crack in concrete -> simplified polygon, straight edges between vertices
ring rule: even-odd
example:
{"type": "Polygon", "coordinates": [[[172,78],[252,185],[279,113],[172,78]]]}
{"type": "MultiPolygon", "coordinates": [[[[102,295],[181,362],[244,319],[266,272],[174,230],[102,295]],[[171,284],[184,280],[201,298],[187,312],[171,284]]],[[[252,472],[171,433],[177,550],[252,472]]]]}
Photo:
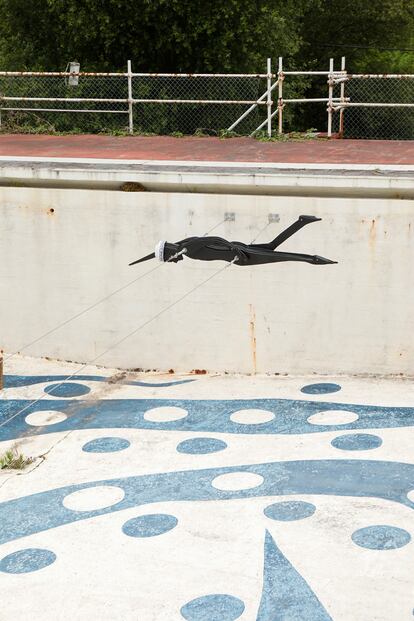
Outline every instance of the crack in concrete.
{"type": "MultiPolygon", "coordinates": [[[[76,400],[66,414],[70,415],[77,412],[81,408],[86,406],[85,402],[98,401],[106,394],[119,386],[122,386],[127,380],[127,372],[119,371],[108,377],[108,381],[94,394],[86,397],[78,408],[76,400]]],[[[4,488],[9,481],[19,476],[27,476],[36,470],[47,460],[47,456],[60,444],[64,442],[75,430],[69,430],[64,436],[60,437],[43,453],[33,458],[37,463],[31,468],[25,472],[15,472],[5,479],[0,485],[0,490],[4,488]]],[[[14,446],[15,448],[19,448],[19,440],[17,440],[14,446]]],[[[39,435],[39,431],[43,428],[39,427],[34,435],[39,435]]]]}

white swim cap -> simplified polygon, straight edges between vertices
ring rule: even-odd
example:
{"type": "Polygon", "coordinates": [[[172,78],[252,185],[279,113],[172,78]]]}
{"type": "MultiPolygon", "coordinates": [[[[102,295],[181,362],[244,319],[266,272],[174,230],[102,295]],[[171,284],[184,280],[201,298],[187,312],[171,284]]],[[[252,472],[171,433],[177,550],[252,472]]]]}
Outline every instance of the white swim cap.
{"type": "Polygon", "coordinates": [[[166,241],[159,241],[156,245],[154,250],[155,256],[160,262],[165,262],[164,255],[164,250],[166,241]]]}

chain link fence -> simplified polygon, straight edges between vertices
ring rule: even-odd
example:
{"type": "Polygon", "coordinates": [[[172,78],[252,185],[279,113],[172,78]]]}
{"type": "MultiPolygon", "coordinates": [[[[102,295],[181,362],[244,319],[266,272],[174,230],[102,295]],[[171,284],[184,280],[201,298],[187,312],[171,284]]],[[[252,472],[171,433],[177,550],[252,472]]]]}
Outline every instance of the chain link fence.
{"type": "MultiPolygon", "coordinates": [[[[351,105],[347,106],[343,111],[343,138],[349,138],[414,140],[414,76],[408,77],[393,77],[349,76],[345,84],[344,93],[349,99],[351,105]],[[375,104],[389,104],[383,105],[352,106],[356,103],[375,104]]],[[[338,119],[338,113],[336,113],[336,129],[339,130],[338,119]]]]}
{"type": "MultiPolygon", "coordinates": [[[[133,118],[135,130],[143,133],[191,135],[201,133],[216,135],[224,132],[267,91],[266,79],[260,76],[176,76],[163,76],[141,75],[133,77],[132,84],[133,99],[138,101],[134,105],[133,118]]],[[[243,135],[250,134],[266,117],[266,106],[264,102],[255,107],[237,126],[236,131],[243,135]]]]}
{"type": "MultiPolygon", "coordinates": [[[[302,126],[306,114],[306,122],[320,131],[327,130],[323,125],[328,91],[312,101],[312,94],[315,76],[310,76],[311,72],[285,72],[257,74],[137,74],[129,73],[82,73],[0,72],[0,110],[1,132],[88,133],[179,135],[232,135],[228,130],[241,135],[249,135],[262,125],[266,133],[269,115],[273,113],[272,124],[273,136],[277,136],[278,122],[278,109],[283,112],[283,132],[293,132],[302,126]],[[313,109],[318,122],[312,123],[313,109]],[[270,96],[272,103],[271,108],[266,104],[270,96]],[[279,87],[283,88],[282,100],[279,87]]],[[[345,138],[393,139],[414,140],[414,76],[355,76],[336,73],[333,94],[333,132],[342,132],[345,138]],[[347,100],[341,112],[339,100],[343,96],[347,100]]],[[[316,78],[326,81],[329,72],[312,72],[321,74],[316,78]]]]}
{"type": "MultiPolygon", "coordinates": [[[[98,133],[123,133],[129,131],[128,74],[108,75],[78,74],[75,85],[70,83],[74,76],[63,74],[0,75],[0,110],[2,131],[98,133]]],[[[134,133],[165,135],[191,135],[199,133],[217,135],[225,131],[253,104],[266,92],[267,80],[262,75],[242,76],[155,75],[131,75],[132,100],[132,121],[134,133]]],[[[237,132],[243,135],[250,134],[266,117],[266,101],[260,103],[237,125],[237,132]]]]}
{"type": "Polygon", "coordinates": [[[0,75],[1,118],[2,131],[89,132],[112,131],[128,131],[128,84],[125,75],[86,75],[78,78],[67,74],[0,75]],[[78,82],[71,86],[71,81],[78,82]]]}

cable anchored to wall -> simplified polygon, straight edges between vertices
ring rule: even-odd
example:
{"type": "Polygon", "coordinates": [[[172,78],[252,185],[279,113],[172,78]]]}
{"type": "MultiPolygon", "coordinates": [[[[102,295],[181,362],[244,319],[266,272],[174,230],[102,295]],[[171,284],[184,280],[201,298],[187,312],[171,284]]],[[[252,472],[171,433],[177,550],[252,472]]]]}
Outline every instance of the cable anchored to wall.
{"type": "MultiPolygon", "coordinates": [[[[53,387],[56,389],[75,377],[82,371],[95,363],[110,351],[133,336],[163,314],[175,306],[205,284],[211,280],[216,276],[228,268],[237,261],[237,257],[235,259],[209,276],[209,277],[191,289],[146,321],[129,333],[120,339],[108,348],[86,363],[84,363],[73,373],[68,376],[53,387]]],[[[28,404],[23,408],[11,416],[7,419],[0,423],[0,427],[2,427],[21,414],[31,408],[44,398],[43,393],[41,396],[28,404]]],[[[185,253],[184,251],[180,251],[180,255],[185,253]]]]}
{"type": "MultiPolygon", "coordinates": [[[[115,295],[127,289],[144,278],[162,267],[162,262],[160,264],[137,277],[113,291],[109,294],[101,298],[92,304],[58,324],[49,330],[45,332],[14,352],[8,355],[3,358],[3,364],[5,363],[13,357],[23,352],[33,345],[39,342],[48,336],[56,332],[73,321],[79,318],[95,308],[115,295]]],[[[226,221],[226,218],[223,218],[204,234],[207,235],[226,221]]]]}

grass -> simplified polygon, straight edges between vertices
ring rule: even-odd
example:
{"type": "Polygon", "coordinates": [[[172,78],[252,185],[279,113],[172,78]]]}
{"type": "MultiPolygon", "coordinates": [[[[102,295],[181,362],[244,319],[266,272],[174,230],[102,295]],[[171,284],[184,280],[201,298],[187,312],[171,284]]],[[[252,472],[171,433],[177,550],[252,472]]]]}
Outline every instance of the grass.
{"type": "MultiPolygon", "coordinates": [[[[179,131],[173,131],[170,133],[155,133],[136,130],[131,135],[127,128],[109,128],[105,130],[90,129],[85,131],[79,128],[73,128],[72,130],[62,131],[57,130],[53,124],[42,124],[32,125],[29,123],[17,123],[9,122],[2,125],[0,129],[0,134],[4,133],[11,134],[15,133],[22,134],[58,135],[57,136],[90,134],[125,137],[130,136],[152,137],[157,136],[170,136],[176,138],[193,137],[209,137],[214,136],[223,139],[246,137],[246,134],[238,134],[237,132],[225,130],[214,130],[202,128],[197,129],[193,134],[185,134],[179,131]]],[[[303,132],[287,132],[279,135],[277,131],[273,131],[270,137],[265,130],[260,130],[252,135],[253,139],[263,142],[290,142],[305,141],[313,139],[321,140],[328,139],[319,135],[318,130],[311,128],[303,132]]]]}
{"type": "Polygon", "coordinates": [[[252,137],[263,142],[280,142],[303,141],[315,139],[322,139],[318,134],[318,130],[314,128],[310,128],[304,132],[290,132],[279,134],[276,132],[272,132],[272,136],[268,136],[266,131],[262,131],[256,132],[252,137]]]}
{"type": "Polygon", "coordinates": [[[0,456],[0,469],[19,470],[23,470],[26,466],[30,464],[34,461],[33,458],[27,457],[20,453],[15,449],[10,449],[0,456]]]}

